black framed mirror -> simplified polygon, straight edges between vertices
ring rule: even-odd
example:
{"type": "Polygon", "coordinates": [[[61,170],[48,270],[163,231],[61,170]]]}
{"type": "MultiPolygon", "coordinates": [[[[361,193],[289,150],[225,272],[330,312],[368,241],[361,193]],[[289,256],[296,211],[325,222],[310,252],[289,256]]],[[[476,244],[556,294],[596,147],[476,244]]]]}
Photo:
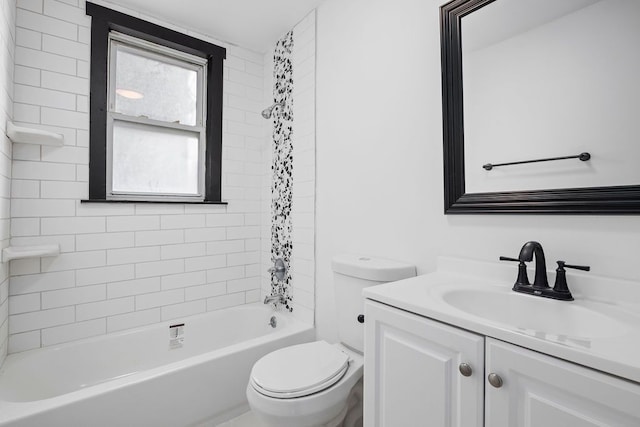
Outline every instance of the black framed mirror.
{"type": "Polygon", "coordinates": [[[528,0],[453,0],[440,8],[443,112],[444,194],[445,214],[513,213],[536,214],[640,214],[640,167],[633,164],[640,159],[639,127],[634,124],[640,120],[639,84],[636,77],[628,84],[621,80],[625,75],[640,76],[640,54],[636,54],[640,31],[640,3],[620,0],[620,5],[634,10],[620,10],[620,16],[610,14],[616,0],[573,0],[567,10],[547,12],[541,10],[542,4],[567,4],[571,2],[528,0]],[[541,109],[543,116],[534,118],[533,124],[522,122],[521,117],[530,116],[535,102],[506,82],[514,75],[525,81],[529,96],[544,98],[540,93],[549,92],[547,101],[541,109]],[[598,27],[611,20],[611,34],[603,37],[605,30],[578,24],[589,14],[596,16],[598,27]],[[547,42],[542,52],[523,51],[522,45],[532,45],[531,40],[547,42]],[[509,52],[509,66],[496,53],[498,45],[509,52]],[[588,39],[586,48],[569,45],[573,39],[588,39]],[[479,38],[471,29],[498,29],[479,38]],[[596,57],[597,66],[585,65],[581,57],[596,57]],[[521,78],[524,68],[535,70],[533,77],[521,78]],[[563,59],[561,64],[549,62],[548,53],[563,59]],[[623,40],[637,46],[631,50],[620,46],[623,40]],[[518,13],[526,21],[523,29],[518,29],[518,13]],[[491,77],[491,84],[476,79],[478,75],[491,77]],[[494,106],[487,107],[486,99],[498,99],[494,106]],[[489,162],[498,167],[503,163],[516,163],[497,168],[486,167],[489,162]],[[494,69],[478,67],[480,63],[499,67],[494,69]],[[604,79],[602,83],[592,80],[590,74],[604,79]],[[608,37],[615,47],[599,41],[608,37]],[[491,144],[501,139],[507,139],[502,146],[491,144]],[[503,20],[483,22],[486,16],[503,20]],[[567,68],[566,64],[579,65],[578,70],[567,68]],[[524,10],[524,2],[537,9],[524,10]],[[562,158],[570,159],[545,162],[540,160],[562,158]],[[630,130],[619,131],[628,121],[630,130]],[[600,64],[609,64],[610,68],[604,72],[600,64]],[[550,76],[545,80],[539,76],[548,71],[550,76]],[[561,74],[568,75],[568,81],[559,80],[561,74]],[[561,38],[548,31],[561,31],[561,38]],[[616,145],[617,140],[625,142],[620,149],[616,145]],[[482,61],[478,60],[480,50],[484,52],[482,61]],[[573,37],[569,31],[575,27],[577,31],[573,37]],[[538,88],[531,82],[543,81],[538,88]],[[485,53],[491,45],[491,56],[485,53]],[[613,52],[616,56],[601,58],[613,52]],[[601,112],[590,107],[603,107],[601,112]],[[597,128],[588,128],[591,123],[597,128]]]}

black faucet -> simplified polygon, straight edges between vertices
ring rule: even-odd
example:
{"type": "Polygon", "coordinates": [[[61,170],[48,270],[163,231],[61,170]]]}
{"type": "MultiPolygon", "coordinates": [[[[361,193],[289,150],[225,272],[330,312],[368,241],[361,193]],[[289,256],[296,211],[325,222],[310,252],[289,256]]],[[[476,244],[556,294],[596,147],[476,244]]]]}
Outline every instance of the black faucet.
{"type": "Polygon", "coordinates": [[[513,291],[562,300],[569,301],[574,300],[567,286],[565,268],[572,268],[585,271],[589,271],[591,267],[585,266],[568,265],[563,261],[558,261],[558,265],[556,281],[553,289],[549,286],[546,273],[546,263],[544,253],[541,244],[535,241],[529,241],[524,244],[517,259],[508,257],[501,256],[500,260],[519,262],[518,276],[513,287],[513,291]],[[525,262],[532,262],[534,255],[536,260],[535,269],[535,276],[533,285],[530,284],[527,275],[525,262]]]}
{"type": "Polygon", "coordinates": [[[540,243],[535,241],[529,241],[524,244],[519,253],[518,260],[522,262],[531,262],[535,254],[536,263],[535,264],[535,275],[533,284],[533,288],[540,289],[545,289],[549,287],[546,271],[546,263],[543,249],[540,243]]]}

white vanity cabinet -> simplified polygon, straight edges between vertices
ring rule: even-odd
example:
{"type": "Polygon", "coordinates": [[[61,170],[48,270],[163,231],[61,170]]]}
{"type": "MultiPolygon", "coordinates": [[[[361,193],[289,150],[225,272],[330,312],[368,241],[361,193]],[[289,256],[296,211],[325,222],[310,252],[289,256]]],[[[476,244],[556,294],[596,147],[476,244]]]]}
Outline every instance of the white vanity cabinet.
{"type": "Polygon", "coordinates": [[[414,426],[437,427],[535,427],[640,426],[640,385],[608,374],[474,333],[396,308],[367,299],[365,306],[365,365],[364,426],[369,427],[410,427],[414,426]],[[459,367],[465,362],[471,369],[470,376],[464,376],[468,371],[459,367]],[[490,382],[489,374],[495,374],[490,382]]]}
{"type": "Polygon", "coordinates": [[[487,337],[486,342],[486,377],[492,373],[496,374],[502,379],[503,385],[497,389],[487,381],[485,387],[485,426],[490,427],[587,427],[594,426],[629,427],[640,427],[640,385],[585,367],[487,337]]]}
{"type": "Polygon", "coordinates": [[[424,426],[442,427],[447,426],[471,427],[483,425],[484,337],[366,299],[365,309],[364,426],[369,427],[401,427],[424,426]],[[462,369],[468,376],[461,374],[460,364],[467,364],[462,369]]]}

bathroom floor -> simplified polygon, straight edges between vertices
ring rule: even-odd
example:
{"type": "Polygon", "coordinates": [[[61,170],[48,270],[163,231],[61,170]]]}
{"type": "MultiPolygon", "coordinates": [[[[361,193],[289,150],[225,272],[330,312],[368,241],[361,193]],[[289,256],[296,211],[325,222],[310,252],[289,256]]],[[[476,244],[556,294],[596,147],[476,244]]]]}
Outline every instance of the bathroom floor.
{"type": "Polygon", "coordinates": [[[265,425],[254,415],[252,411],[248,411],[240,416],[218,425],[218,427],[264,427],[265,425]]]}

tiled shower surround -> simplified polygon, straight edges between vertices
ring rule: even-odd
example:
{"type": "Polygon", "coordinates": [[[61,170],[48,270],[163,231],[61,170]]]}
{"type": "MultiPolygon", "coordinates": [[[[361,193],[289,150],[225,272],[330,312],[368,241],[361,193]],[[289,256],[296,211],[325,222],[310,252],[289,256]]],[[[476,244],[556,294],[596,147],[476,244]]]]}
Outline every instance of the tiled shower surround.
{"type": "MultiPolygon", "coordinates": [[[[267,270],[271,261],[271,201],[272,127],[258,113],[271,102],[273,51],[264,55],[224,43],[100,0],[94,2],[226,47],[223,110],[223,198],[229,205],[81,203],[88,195],[88,163],[89,39],[91,22],[83,0],[22,0],[3,2],[2,48],[10,51],[2,73],[6,97],[2,106],[5,119],[13,117],[15,123],[64,134],[64,147],[11,143],[3,136],[0,154],[0,176],[7,185],[0,187],[0,242],[17,246],[59,243],[62,253],[55,257],[13,260],[0,266],[0,363],[7,348],[9,353],[61,343],[247,303],[257,302],[271,291],[267,270]],[[12,38],[15,15],[15,44],[12,38]]],[[[293,296],[293,315],[312,324],[314,320],[314,274],[315,120],[315,12],[295,26],[296,49],[291,54],[297,85],[292,89],[296,112],[292,150],[295,164],[291,182],[291,242],[296,249],[291,255],[289,294],[293,296]]]]}
{"type": "Polygon", "coordinates": [[[266,54],[264,60],[266,70],[270,68],[274,72],[269,74],[265,71],[265,92],[266,106],[285,99],[284,112],[276,109],[270,123],[272,127],[265,138],[268,151],[264,153],[267,160],[264,173],[263,196],[262,255],[264,268],[262,284],[262,291],[267,294],[284,293],[287,303],[283,307],[291,310],[294,316],[308,323],[314,323],[315,281],[315,233],[315,72],[316,18],[314,10],[276,43],[273,51],[266,54]],[[284,282],[279,282],[265,270],[279,257],[283,257],[289,268],[289,272],[284,282]]]}
{"type": "MultiPolygon", "coordinates": [[[[15,5],[13,1],[3,1],[0,6],[0,89],[2,94],[0,98],[0,129],[1,133],[0,140],[0,247],[4,248],[9,245],[10,229],[10,193],[11,171],[11,143],[4,133],[7,120],[11,120],[13,115],[13,86],[15,39],[15,5]]],[[[0,262],[0,366],[7,353],[8,344],[9,280],[9,262],[0,262]]]]}
{"type": "MultiPolygon", "coordinates": [[[[62,252],[58,257],[12,260],[8,302],[0,306],[9,311],[9,322],[1,323],[9,335],[9,353],[55,344],[260,300],[261,270],[262,185],[265,121],[258,114],[264,106],[263,55],[238,47],[225,45],[209,38],[103,2],[97,3],[227,47],[224,71],[223,197],[228,206],[172,204],[89,204],[80,202],[88,195],[88,151],[89,49],[90,19],[85,13],[85,1],[17,0],[16,33],[14,119],[21,124],[62,133],[66,139],[63,148],[13,143],[13,179],[11,187],[11,245],[59,243],[62,252]]],[[[0,297],[7,295],[7,287],[0,284],[0,297]]]]}
{"type": "MultiPolygon", "coordinates": [[[[274,54],[274,65],[273,74],[274,80],[273,101],[284,105],[273,110],[273,145],[272,174],[271,237],[271,247],[272,263],[281,257],[287,266],[291,266],[292,252],[292,223],[293,155],[292,139],[293,135],[293,90],[294,84],[292,62],[293,38],[293,31],[289,31],[282,39],[277,42],[274,54]]],[[[280,294],[284,297],[283,304],[287,310],[292,311],[291,270],[287,269],[285,277],[280,281],[273,272],[271,276],[271,295],[280,294]]]]}

